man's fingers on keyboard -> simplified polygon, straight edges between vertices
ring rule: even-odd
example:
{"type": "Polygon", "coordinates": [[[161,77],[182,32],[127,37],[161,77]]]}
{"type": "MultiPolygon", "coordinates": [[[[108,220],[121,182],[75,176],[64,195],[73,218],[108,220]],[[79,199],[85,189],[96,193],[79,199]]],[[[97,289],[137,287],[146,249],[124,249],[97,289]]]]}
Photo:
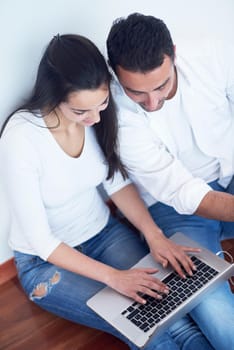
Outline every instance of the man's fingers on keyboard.
{"type": "Polygon", "coordinates": [[[168,267],[168,264],[170,264],[175,271],[183,278],[185,278],[185,275],[183,270],[181,266],[181,259],[177,257],[173,254],[168,254],[167,258],[166,258],[162,256],[158,255],[157,260],[160,264],[161,263],[164,268],[168,267]]]}
{"type": "Polygon", "coordinates": [[[192,251],[199,252],[202,250],[200,248],[196,248],[186,247],[182,246],[178,252],[177,251],[176,257],[179,263],[187,273],[191,276],[194,273],[191,271],[196,271],[196,267],[194,263],[192,261],[190,257],[187,253],[192,251]]]}
{"type": "Polygon", "coordinates": [[[168,259],[162,256],[158,255],[157,258],[157,260],[165,269],[168,265],[168,259]]]}
{"type": "Polygon", "coordinates": [[[189,256],[187,256],[188,262],[193,271],[196,271],[197,270],[196,266],[193,262],[189,256]]]}
{"type": "Polygon", "coordinates": [[[174,268],[175,270],[180,276],[181,277],[184,279],[186,278],[186,275],[184,269],[183,270],[179,264],[178,265],[177,269],[175,266],[174,268]]]}
{"type": "Polygon", "coordinates": [[[165,259],[163,259],[162,266],[165,268],[169,267],[168,266],[169,263],[175,271],[183,278],[185,278],[184,272],[183,269],[184,268],[186,271],[187,272],[189,273],[188,264],[186,268],[184,267],[186,266],[181,267],[182,264],[179,258],[178,261],[175,259],[169,258],[169,260],[165,259]]]}
{"type": "Polygon", "coordinates": [[[193,275],[193,270],[195,270],[195,266],[189,257],[187,256],[184,260],[183,258],[182,265],[182,266],[186,273],[191,276],[193,275]]]}
{"type": "Polygon", "coordinates": [[[182,248],[184,252],[201,252],[201,248],[194,247],[182,246],[180,247],[182,248]]]}
{"type": "Polygon", "coordinates": [[[191,259],[191,257],[184,252],[182,254],[178,254],[177,260],[181,267],[188,275],[192,276],[194,271],[197,271],[196,266],[191,259]]]}
{"type": "Polygon", "coordinates": [[[179,255],[179,256],[177,260],[181,267],[183,273],[185,273],[183,277],[186,278],[186,274],[189,274],[187,275],[191,276],[193,275],[193,271],[196,271],[196,267],[192,260],[191,259],[188,255],[184,253],[185,254],[179,255]]]}

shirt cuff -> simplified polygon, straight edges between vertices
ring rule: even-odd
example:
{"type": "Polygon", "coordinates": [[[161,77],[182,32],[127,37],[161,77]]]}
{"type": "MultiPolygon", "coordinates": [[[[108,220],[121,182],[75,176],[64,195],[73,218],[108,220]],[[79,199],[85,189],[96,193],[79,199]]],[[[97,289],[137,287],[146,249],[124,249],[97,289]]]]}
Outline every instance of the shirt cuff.
{"type": "Polygon", "coordinates": [[[195,213],[200,204],[202,200],[209,191],[212,191],[212,188],[202,180],[197,178],[194,178],[191,184],[191,181],[183,186],[183,187],[180,191],[179,195],[175,200],[174,204],[173,205],[176,210],[179,214],[186,214],[191,215],[195,213]]]}

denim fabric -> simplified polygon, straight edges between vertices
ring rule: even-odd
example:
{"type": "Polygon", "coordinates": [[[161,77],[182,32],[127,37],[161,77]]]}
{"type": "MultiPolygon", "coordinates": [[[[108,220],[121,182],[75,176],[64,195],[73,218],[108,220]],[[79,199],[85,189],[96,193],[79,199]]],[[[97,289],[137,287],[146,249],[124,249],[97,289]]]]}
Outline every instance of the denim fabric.
{"type": "MultiPolygon", "coordinates": [[[[222,226],[221,239],[229,239],[234,237],[234,222],[222,222],[222,226]]],[[[232,180],[229,185],[225,191],[226,192],[234,195],[234,178],[233,176],[232,180]]]]}
{"type": "MultiPolygon", "coordinates": [[[[138,348],[110,325],[96,314],[86,305],[86,301],[99,290],[105,286],[98,282],[62,269],[42,260],[38,257],[18,252],[14,252],[19,277],[24,290],[31,300],[46,310],[71,321],[108,332],[124,341],[133,350],[138,348]],[[43,296],[36,298],[33,292],[37,286],[43,287],[45,292],[43,296]]],[[[85,254],[97,260],[120,269],[127,269],[135,263],[148,252],[148,248],[137,233],[133,232],[114,218],[110,218],[108,224],[98,235],[76,248],[85,254]]],[[[176,350],[180,349],[187,350],[209,350],[213,349],[196,324],[188,315],[177,322],[167,331],[161,335],[154,338],[145,348],[145,350],[176,350]]]]}
{"type": "MultiPolygon", "coordinates": [[[[221,222],[216,220],[206,219],[199,216],[193,215],[185,215],[179,214],[171,207],[158,202],[151,206],[149,210],[155,221],[158,225],[163,231],[166,236],[169,237],[176,232],[181,232],[185,234],[192,239],[198,242],[205,247],[216,253],[221,250],[220,240],[224,239],[233,238],[234,236],[234,222],[221,222]]],[[[209,184],[213,189],[217,191],[221,191],[234,194],[234,177],[232,181],[226,190],[222,187],[215,181],[209,184]]]]}
{"type": "MultiPolygon", "coordinates": [[[[149,210],[155,221],[163,231],[168,238],[175,232],[181,232],[200,244],[205,247],[216,253],[222,250],[220,243],[221,239],[234,237],[234,222],[226,223],[214,220],[210,220],[194,215],[182,215],[177,213],[173,208],[158,202],[151,206],[149,210]]],[[[190,316],[194,319],[215,349],[219,350],[234,349],[234,296],[231,292],[228,283],[223,283],[223,285],[207,296],[203,300],[199,305],[190,312],[190,316]]],[[[217,191],[225,191],[229,193],[234,193],[234,178],[226,190],[215,181],[210,184],[213,189],[217,191]]]]}

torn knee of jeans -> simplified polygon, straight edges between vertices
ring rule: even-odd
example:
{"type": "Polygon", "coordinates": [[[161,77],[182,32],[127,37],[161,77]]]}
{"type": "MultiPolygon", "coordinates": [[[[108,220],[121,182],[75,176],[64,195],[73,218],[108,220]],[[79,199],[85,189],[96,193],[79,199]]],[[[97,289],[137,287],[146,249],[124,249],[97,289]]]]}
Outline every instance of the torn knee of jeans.
{"type": "Polygon", "coordinates": [[[60,278],[60,274],[57,270],[54,275],[50,280],[51,285],[57,284],[59,282],[60,278]]]}
{"type": "Polygon", "coordinates": [[[46,283],[41,283],[39,284],[35,287],[30,295],[30,298],[31,300],[36,299],[40,299],[46,296],[48,292],[48,284],[46,283]]]}
{"type": "Polygon", "coordinates": [[[49,281],[48,283],[46,282],[42,282],[40,283],[35,287],[30,295],[30,299],[32,300],[37,299],[41,299],[48,295],[53,285],[57,284],[60,280],[60,273],[56,271],[54,275],[49,281]]]}

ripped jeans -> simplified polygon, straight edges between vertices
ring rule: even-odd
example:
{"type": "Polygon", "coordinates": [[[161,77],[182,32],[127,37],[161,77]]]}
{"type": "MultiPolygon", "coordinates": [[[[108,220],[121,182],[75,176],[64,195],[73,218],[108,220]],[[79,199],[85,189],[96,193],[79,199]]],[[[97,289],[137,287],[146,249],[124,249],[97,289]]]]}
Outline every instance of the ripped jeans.
{"type": "MultiPolygon", "coordinates": [[[[110,325],[95,313],[86,305],[86,301],[99,290],[105,286],[101,283],[63,269],[53,265],[37,256],[21,253],[15,250],[14,254],[19,278],[24,289],[30,299],[42,308],[52,313],[68,320],[107,332],[117,337],[128,344],[129,348],[133,350],[138,348],[110,325]]],[[[119,269],[128,269],[148,252],[148,247],[138,234],[111,217],[105,228],[98,234],[86,242],[75,248],[92,258],[119,269]]],[[[196,324],[189,315],[187,315],[175,323],[166,331],[162,335],[154,337],[145,348],[145,350],[210,350],[214,349],[196,324]]],[[[211,328],[214,320],[209,320],[211,328]]],[[[220,311],[222,314],[222,308],[220,305],[220,311]]]]}

